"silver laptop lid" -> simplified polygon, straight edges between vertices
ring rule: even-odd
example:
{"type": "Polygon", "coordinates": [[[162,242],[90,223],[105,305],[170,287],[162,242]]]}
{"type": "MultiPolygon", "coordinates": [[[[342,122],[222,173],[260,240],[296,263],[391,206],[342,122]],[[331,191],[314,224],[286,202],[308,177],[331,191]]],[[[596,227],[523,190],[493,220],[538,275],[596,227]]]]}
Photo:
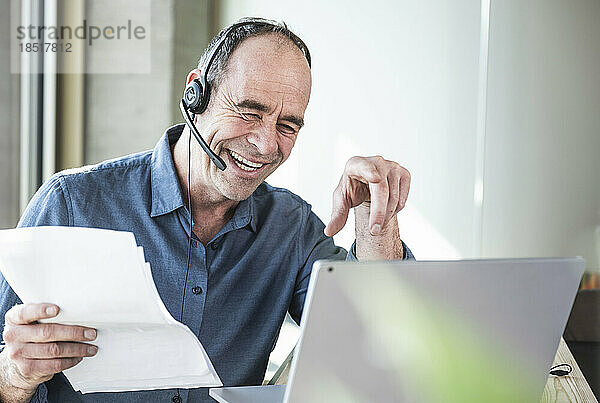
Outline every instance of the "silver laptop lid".
{"type": "Polygon", "coordinates": [[[580,258],[554,259],[482,260],[439,262],[371,262],[360,263],[319,261],[314,266],[301,324],[302,334],[295,354],[285,398],[285,402],[476,402],[539,401],[584,269],[584,261],[580,258]]]}

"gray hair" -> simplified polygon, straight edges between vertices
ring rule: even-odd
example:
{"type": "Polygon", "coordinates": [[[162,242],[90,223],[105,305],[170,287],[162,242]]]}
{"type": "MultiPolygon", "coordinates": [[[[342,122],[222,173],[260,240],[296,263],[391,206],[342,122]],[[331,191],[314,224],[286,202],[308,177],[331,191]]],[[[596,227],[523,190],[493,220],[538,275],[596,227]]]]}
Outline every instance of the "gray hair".
{"type": "Polygon", "coordinates": [[[211,92],[216,89],[222,81],[225,74],[229,58],[233,52],[245,39],[271,33],[276,33],[288,39],[302,51],[308,63],[309,67],[311,66],[311,57],[308,49],[304,42],[295,34],[290,30],[284,22],[280,23],[272,20],[254,17],[245,17],[228,26],[223,29],[212,39],[200,58],[198,62],[198,69],[204,72],[209,62],[209,58],[213,51],[219,44],[227,32],[231,30],[228,34],[219,50],[215,55],[206,79],[210,86],[211,92]],[[232,30],[232,27],[243,23],[243,25],[237,27],[232,30]]]}

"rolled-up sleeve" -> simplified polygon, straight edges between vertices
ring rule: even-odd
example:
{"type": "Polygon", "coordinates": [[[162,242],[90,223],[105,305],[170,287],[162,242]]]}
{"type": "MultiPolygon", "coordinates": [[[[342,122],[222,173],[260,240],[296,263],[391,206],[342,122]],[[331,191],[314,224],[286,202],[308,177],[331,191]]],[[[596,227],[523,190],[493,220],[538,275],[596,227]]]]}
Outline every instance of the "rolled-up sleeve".
{"type": "MultiPolygon", "coordinates": [[[[412,252],[408,246],[404,243],[405,242],[401,240],[404,253],[402,259],[400,260],[415,260],[415,258],[412,252]]],[[[359,261],[357,257],[356,256],[356,241],[354,241],[347,255],[346,260],[349,261],[359,261]]]]}

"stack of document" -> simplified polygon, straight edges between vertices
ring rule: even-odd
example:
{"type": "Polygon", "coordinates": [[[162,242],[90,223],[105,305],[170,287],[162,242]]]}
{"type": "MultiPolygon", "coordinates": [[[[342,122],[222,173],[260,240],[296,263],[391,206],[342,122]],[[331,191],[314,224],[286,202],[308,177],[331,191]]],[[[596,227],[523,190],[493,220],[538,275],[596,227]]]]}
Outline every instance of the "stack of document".
{"type": "Polygon", "coordinates": [[[83,393],[222,386],[221,381],[202,345],[188,327],[173,319],[160,298],[152,277],[150,266],[145,260],[142,247],[138,247],[132,233],[88,228],[62,227],[36,227],[0,230],[0,269],[12,288],[24,303],[55,303],[61,308],[58,316],[46,322],[85,326],[97,329],[97,339],[91,343],[98,345],[98,353],[64,372],[74,389],[83,393]]]}

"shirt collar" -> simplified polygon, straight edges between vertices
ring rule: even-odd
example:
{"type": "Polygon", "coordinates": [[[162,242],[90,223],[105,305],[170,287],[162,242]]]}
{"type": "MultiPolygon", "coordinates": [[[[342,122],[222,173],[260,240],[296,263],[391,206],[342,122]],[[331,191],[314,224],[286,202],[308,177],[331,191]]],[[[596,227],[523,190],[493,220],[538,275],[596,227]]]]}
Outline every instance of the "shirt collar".
{"type": "MultiPolygon", "coordinates": [[[[154,217],[166,214],[176,210],[184,205],[183,197],[176,173],[172,154],[170,146],[176,142],[181,135],[185,124],[180,124],[171,127],[165,132],[156,145],[152,153],[151,166],[151,182],[152,198],[151,217],[154,217]]],[[[238,229],[248,226],[255,232],[257,231],[257,217],[254,198],[259,188],[247,199],[240,201],[231,220],[224,226],[220,232],[224,232],[238,229]]]]}
{"type": "Polygon", "coordinates": [[[256,234],[258,226],[257,225],[258,221],[257,212],[255,206],[255,193],[256,193],[258,189],[247,199],[248,203],[248,214],[250,218],[249,226],[256,234]]]}
{"type": "Polygon", "coordinates": [[[151,218],[169,213],[185,205],[184,204],[179,182],[176,173],[170,146],[175,143],[180,136],[183,130],[184,124],[180,124],[171,127],[165,132],[156,145],[152,153],[151,166],[151,187],[152,197],[151,218]]]}
{"type": "Polygon", "coordinates": [[[258,190],[258,189],[246,199],[239,202],[233,216],[214,237],[217,238],[226,233],[232,231],[247,227],[256,233],[257,231],[257,217],[255,205],[255,194],[258,190]]]}
{"type": "MultiPolygon", "coordinates": [[[[230,224],[232,224],[232,229],[239,229],[247,226],[256,232],[257,228],[256,224],[257,218],[255,214],[254,201],[254,192],[251,196],[246,199],[239,202],[238,206],[237,206],[230,224]]],[[[228,228],[228,225],[224,226],[228,228]]]]}

